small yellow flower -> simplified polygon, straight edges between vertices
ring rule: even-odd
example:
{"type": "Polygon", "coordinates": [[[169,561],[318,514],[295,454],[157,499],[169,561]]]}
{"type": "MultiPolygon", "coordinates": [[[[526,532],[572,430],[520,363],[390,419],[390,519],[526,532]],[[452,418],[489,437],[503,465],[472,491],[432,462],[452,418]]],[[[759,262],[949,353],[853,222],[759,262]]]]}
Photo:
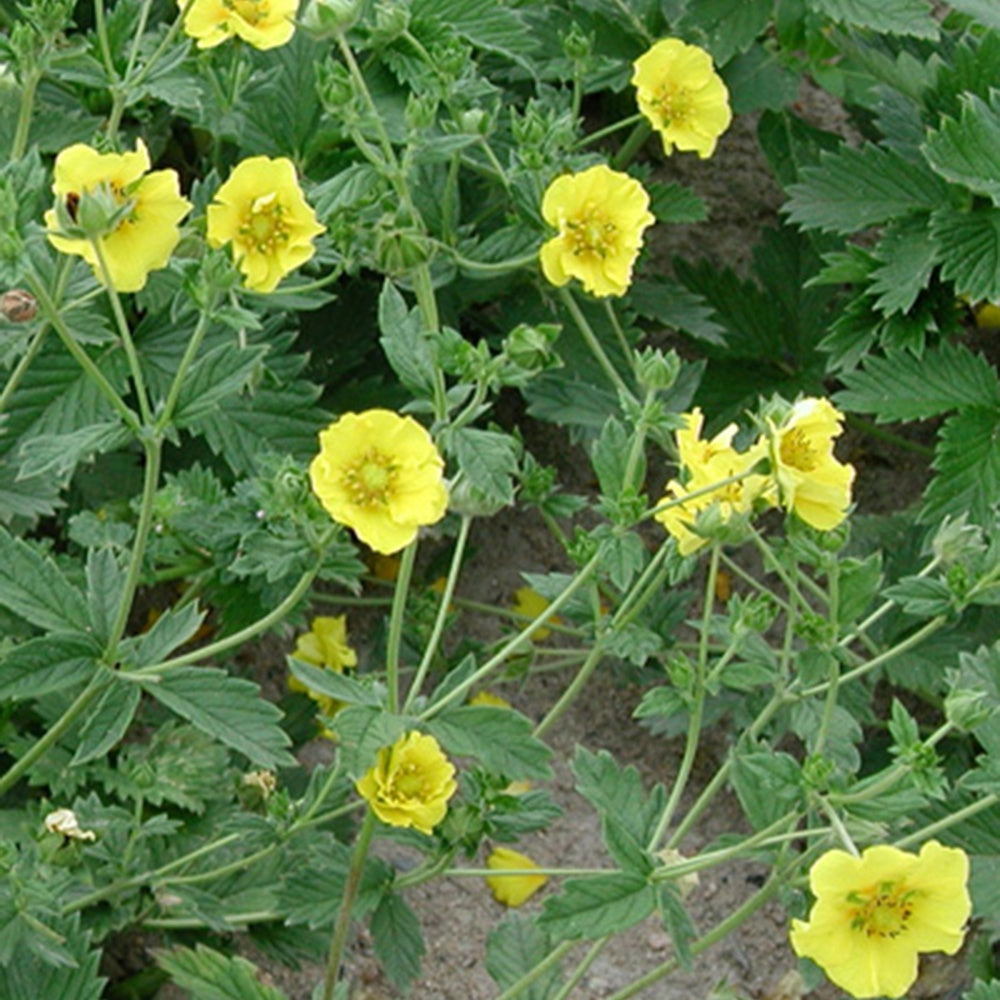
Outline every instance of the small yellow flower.
{"type": "Polygon", "coordinates": [[[432,736],[412,731],[403,736],[392,746],[379,750],[376,763],[356,784],[357,791],[368,803],[378,818],[390,826],[411,827],[429,835],[446,814],[448,801],[458,788],[454,779],[455,769],[432,736]]]}
{"type": "Polygon", "coordinates": [[[310,259],[316,251],[311,240],[325,230],[306,201],[298,184],[294,166],[289,159],[258,156],[241,161],[216,193],[207,210],[207,242],[215,248],[231,243],[234,260],[244,276],[246,287],[261,292],[272,292],[283,277],[310,259]]]}
{"type": "Polygon", "coordinates": [[[44,819],[43,824],[47,832],[61,835],[67,839],[92,842],[96,840],[96,835],[93,831],[81,829],[76,816],[72,809],[62,808],[50,812],[44,819]]]}
{"type": "MultiPolygon", "coordinates": [[[[149,171],[151,161],[143,140],[137,140],[135,152],[102,154],[81,142],[63,149],[55,160],[53,190],[72,215],[81,195],[91,193],[102,186],[108,189],[118,205],[131,204],[131,211],[113,230],[97,238],[113,287],[119,292],[134,292],[144,287],[150,271],[165,267],[180,238],[179,223],[191,209],[191,204],[180,195],[178,174],[172,170],[149,171]]],[[[60,252],[81,256],[91,267],[99,282],[104,283],[96,251],[89,240],[60,236],[57,214],[53,208],[44,215],[50,243],[60,252]]]]}
{"type": "MultiPolygon", "coordinates": [[[[357,653],[347,642],[346,617],[342,615],[337,617],[321,616],[313,619],[310,631],[299,635],[291,657],[309,664],[328,669],[339,674],[357,665],[357,653]]],[[[311,690],[294,675],[290,675],[287,682],[290,690],[305,693],[317,704],[322,714],[328,718],[333,716],[343,707],[344,703],[332,697],[311,690]]]]}
{"type": "Polygon", "coordinates": [[[918,953],[940,951],[953,955],[961,946],[971,907],[967,886],[969,864],[964,850],[944,847],[934,840],[923,845],[918,856],[884,844],[865,849],[860,859],[838,849],[827,852],[811,867],[810,888],[816,899],[807,921],[792,920],[791,944],[797,955],[812,959],[823,968],[830,981],[855,997],[902,997],[918,976],[918,953]]]}
{"type": "MultiPolygon", "coordinates": [[[[528,586],[524,586],[514,591],[514,603],[511,609],[520,615],[533,620],[538,617],[551,603],[535,590],[528,586]]],[[[532,639],[536,641],[542,641],[551,634],[551,630],[544,626],[539,626],[532,635],[532,639]]],[[[558,625],[562,623],[562,619],[557,615],[552,615],[547,619],[550,623],[558,625]]]]}
{"type": "Polygon", "coordinates": [[[717,504],[722,520],[727,521],[735,514],[747,513],[766,484],[766,478],[759,475],[750,475],[687,500],[688,495],[710,487],[726,479],[748,473],[764,454],[759,447],[741,453],[732,448],[732,441],[737,432],[736,424],[730,424],[708,442],[700,438],[704,415],[697,408],[683,416],[686,425],[677,431],[676,438],[680,465],[688,473],[685,482],[670,480],[660,504],[675,500],[686,501],[656,513],[655,518],[677,542],[678,553],[686,557],[709,541],[693,529],[699,514],[713,504],[717,504]]]}
{"type": "Polygon", "coordinates": [[[633,265],[643,243],[643,231],[656,220],[649,211],[649,196],[638,180],[599,164],[576,174],[567,174],[554,179],[544,194],[541,209],[545,221],[559,231],[558,235],[544,243],[540,251],[540,262],[545,278],[556,286],[563,286],[572,278],[580,279],[585,290],[597,296],[624,295],[631,281],[633,265]]]}
{"type": "MultiPolygon", "coordinates": [[[[486,882],[496,900],[507,907],[520,907],[548,881],[547,875],[520,875],[506,874],[486,876],[486,882]]],[[[539,867],[533,860],[517,851],[503,847],[496,847],[486,860],[486,867],[495,870],[517,870],[530,871],[539,867]]]]}
{"type": "Polygon", "coordinates": [[[502,708],[509,709],[512,707],[509,701],[498,695],[486,690],[482,690],[467,700],[470,706],[481,706],[502,708]]]}
{"type": "Polygon", "coordinates": [[[414,540],[421,525],[437,523],[446,513],[448,496],[442,477],[443,461],[427,431],[413,419],[380,408],[357,413],[347,413],[319,434],[320,450],[309,469],[312,488],[333,520],[354,529],[359,538],[377,552],[392,555],[414,540]]]}
{"type": "Polygon", "coordinates": [[[843,417],[827,399],[805,398],[795,404],[779,426],[770,423],[766,441],[758,444],[769,448],[775,499],[784,509],[794,511],[806,524],[823,531],[834,529],[845,519],[851,500],[851,489],[855,474],[853,466],[839,463],[833,455],[833,439],[841,433],[843,417]]]}
{"type": "Polygon", "coordinates": [[[661,135],[664,151],[669,156],[675,148],[681,151],[696,151],[701,158],[710,157],[715,150],[718,138],[729,126],[732,118],[728,102],[728,91],[722,80],[714,71],[710,55],[697,46],[687,44],[677,38],[666,38],[656,43],[633,64],[634,70],[631,82],[637,89],[637,102],[641,112],[661,135]]]}
{"type": "MultiPolygon", "coordinates": [[[[195,39],[199,48],[211,48],[235,36],[264,51],[287,43],[294,33],[294,18],[299,0],[193,0],[184,18],[183,27],[186,34],[195,39]]],[[[178,5],[183,7],[186,0],[178,0],[178,5]]]]}

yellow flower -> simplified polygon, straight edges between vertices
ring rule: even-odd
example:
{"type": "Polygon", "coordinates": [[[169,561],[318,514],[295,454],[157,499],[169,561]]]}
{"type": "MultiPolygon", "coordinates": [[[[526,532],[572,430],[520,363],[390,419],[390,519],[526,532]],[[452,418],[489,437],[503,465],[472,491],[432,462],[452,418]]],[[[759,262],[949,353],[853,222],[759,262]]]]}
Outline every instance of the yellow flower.
{"type": "Polygon", "coordinates": [[[213,248],[231,243],[234,260],[244,276],[246,287],[261,292],[272,292],[283,277],[310,259],[314,254],[313,238],[325,230],[304,198],[298,183],[293,163],[286,158],[256,156],[241,161],[216,193],[207,210],[207,241],[213,248]]]}
{"type": "Polygon", "coordinates": [[[634,70],[631,82],[637,89],[637,102],[641,112],[661,135],[665,154],[671,155],[675,147],[681,151],[696,151],[701,159],[711,156],[715,149],[718,138],[729,126],[732,118],[728,102],[728,91],[720,77],[714,72],[710,55],[700,48],[675,38],[667,38],[656,43],[633,64],[634,70]]]}
{"type": "Polygon", "coordinates": [[[356,784],[357,791],[368,803],[379,819],[392,826],[411,827],[429,835],[446,814],[448,801],[458,787],[454,779],[455,769],[432,736],[413,731],[404,735],[392,746],[379,750],[376,763],[356,784]]]}
{"type": "Polygon", "coordinates": [[[468,700],[468,704],[472,706],[481,706],[502,708],[509,709],[512,707],[509,701],[498,695],[486,690],[479,692],[468,700]]]}
{"type": "MultiPolygon", "coordinates": [[[[512,610],[521,615],[532,620],[536,618],[548,607],[550,602],[531,587],[526,586],[518,589],[514,592],[514,602],[512,610]]],[[[538,641],[545,640],[551,633],[551,629],[541,625],[532,635],[532,639],[538,641]]],[[[553,624],[562,624],[562,620],[557,614],[549,617],[548,621],[553,624]]]]}
{"type": "MultiPolygon", "coordinates": [[[[179,223],[191,209],[190,203],[180,195],[178,174],[172,170],[150,171],[149,153],[142,140],[137,140],[135,152],[103,154],[80,142],[62,150],[55,160],[53,190],[73,217],[81,195],[93,193],[103,186],[118,205],[131,204],[131,211],[113,230],[97,238],[113,287],[120,292],[134,292],[144,287],[150,271],[165,267],[180,238],[179,223]]],[[[49,210],[44,215],[49,240],[59,252],[81,256],[92,268],[99,282],[104,283],[95,249],[89,240],[60,236],[56,210],[49,210]]]]}
{"type": "Polygon", "coordinates": [[[320,451],[310,465],[310,477],[314,491],[333,520],[352,528],[361,540],[378,552],[387,555],[401,550],[415,538],[420,526],[436,523],[445,515],[448,497],[442,478],[443,461],[427,431],[412,418],[381,409],[372,409],[359,414],[347,413],[320,433],[320,451]]]}
{"type": "MultiPolygon", "coordinates": [[[[546,875],[516,875],[506,874],[486,876],[486,882],[496,900],[509,907],[518,907],[524,903],[549,880],[546,875]]],[[[508,848],[496,847],[486,860],[486,865],[489,869],[529,871],[540,867],[527,856],[508,848]]]]}
{"type": "MultiPolygon", "coordinates": [[[[183,26],[186,34],[197,40],[197,46],[204,49],[216,46],[235,35],[258,49],[264,50],[286,44],[294,33],[294,18],[299,0],[193,0],[184,18],[183,26]]],[[[178,0],[178,5],[183,7],[185,0],[178,0]]]]}
{"type": "Polygon", "coordinates": [[[827,399],[805,398],[796,403],[778,427],[769,422],[768,444],[772,466],[773,485],[777,494],[776,501],[784,508],[795,512],[801,520],[820,530],[832,530],[845,519],[851,500],[851,489],[855,474],[853,466],[840,463],[833,457],[833,439],[841,433],[842,416],[827,399]]]}
{"type": "Polygon", "coordinates": [[[674,500],[685,501],[656,513],[655,518],[677,542],[678,553],[687,556],[706,544],[708,540],[693,529],[699,515],[715,503],[723,523],[735,515],[749,512],[766,484],[766,478],[759,475],[747,475],[742,479],[714,489],[709,488],[726,479],[748,472],[764,454],[759,446],[741,454],[732,447],[732,441],[737,432],[736,424],[730,424],[708,442],[700,438],[704,415],[696,408],[683,416],[686,425],[676,433],[679,463],[687,472],[685,484],[673,479],[668,483],[661,504],[674,500]],[[707,488],[704,494],[685,500],[688,495],[707,488]]]}
{"type": "MultiPolygon", "coordinates": [[[[346,617],[342,615],[334,617],[322,616],[313,619],[310,631],[298,636],[292,657],[298,660],[342,674],[347,669],[357,666],[357,653],[347,642],[346,617]]],[[[318,705],[323,716],[332,717],[341,709],[344,703],[332,697],[312,690],[293,675],[288,678],[288,689],[307,694],[318,705]]]]}
{"type": "Polygon", "coordinates": [[[887,845],[867,848],[859,858],[837,849],[825,853],[810,870],[810,888],[816,899],[807,922],[792,920],[791,945],[798,955],[812,959],[823,968],[830,981],[855,997],[902,997],[918,976],[918,953],[937,951],[953,954],[961,947],[971,907],[967,886],[969,859],[961,849],[944,847],[934,840],[923,845],[918,856],[887,845]]]}
{"type": "Polygon", "coordinates": [[[545,278],[556,286],[563,286],[572,278],[580,279],[585,290],[597,296],[620,295],[625,293],[631,281],[633,264],[643,243],[643,230],[656,220],[648,210],[650,198],[640,183],[626,174],[614,171],[605,165],[598,165],[576,174],[567,174],[554,179],[544,194],[541,209],[545,221],[559,231],[559,235],[546,242],[540,249],[540,262],[545,278]]]}

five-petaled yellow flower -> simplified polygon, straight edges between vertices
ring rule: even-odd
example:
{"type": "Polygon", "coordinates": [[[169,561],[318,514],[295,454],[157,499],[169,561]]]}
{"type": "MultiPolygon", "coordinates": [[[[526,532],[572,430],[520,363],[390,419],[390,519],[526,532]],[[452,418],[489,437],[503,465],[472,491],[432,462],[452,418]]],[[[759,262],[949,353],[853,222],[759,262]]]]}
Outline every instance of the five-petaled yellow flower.
{"type": "MultiPolygon", "coordinates": [[[[191,209],[190,203],[180,195],[178,174],[173,170],[150,171],[150,158],[146,147],[140,138],[134,152],[103,154],[84,144],[75,144],[62,150],[55,160],[53,190],[73,218],[82,196],[104,187],[119,206],[131,204],[130,212],[111,231],[97,237],[96,242],[105,261],[111,285],[119,292],[134,292],[144,287],[150,271],[165,267],[180,238],[179,223],[191,209]]],[[[89,239],[60,236],[57,214],[54,209],[44,213],[49,240],[60,252],[81,256],[92,268],[98,280],[104,283],[97,252],[89,239]]]]}
{"type": "Polygon", "coordinates": [[[283,277],[310,259],[316,253],[312,240],[325,230],[306,201],[299,186],[293,164],[289,159],[258,156],[241,161],[216,193],[207,210],[207,242],[215,248],[231,243],[234,260],[244,276],[246,287],[261,292],[272,292],[283,277]]]}
{"type": "Polygon", "coordinates": [[[811,959],[823,968],[829,980],[856,998],[903,996],[918,976],[918,953],[937,951],[953,954],[961,947],[971,907],[967,886],[969,859],[961,849],[945,847],[933,840],[924,844],[918,856],[884,844],[865,849],[860,859],[840,850],[827,851],[810,870],[810,888],[816,899],[807,922],[792,920],[791,944],[797,954],[811,959]]]}
{"type": "Polygon", "coordinates": [[[735,514],[747,513],[764,488],[767,479],[762,475],[747,474],[765,453],[758,446],[746,452],[737,452],[732,446],[732,441],[737,432],[736,424],[730,424],[710,440],[701,440],[703,417],[700,409],[682,415],[686,425],[675,434],[680,465],[686,472],[686,481],[670,480],[660,504],[676,500],[682,502],[658,512],[654,517],[676,541],[679,554],[687,556],[707,543],[708,539],[697,533],[694,527],[699,514],[715,503],[722,521],[726,522],[735,514]],[[743,478],[711,489],[716,484],[736,476],[743,478]],[[685,499],[691,494],[702,490],[706,493],[685,499]]]}
{"type": "Polygon", "coordinates": [[[540,249],[540,262],[545,278],[556,286],[564,286],[572,277],[580,280],[585,290],[597,296],[624,295],[631,281],[633,265],[643,243],[643,231],[656,220],[649,210],[649,196],[639,181],[602,164],[575,174],[562,175],[551,183],[544,194],[541,209],[545,221],[558,230],[558,235],[547,241],[540,249]]]}
{"type": "MultiPolygon", "coordinates": [[[[357,653],[347,642],[346,616],[320,616],[313,619],[310,631],[298,636],[292,657],[309,664],[327,669],[339,674],[357,665],[357,653]]],[[[344,703],[332,697],[312,690],[293,675],[289,675],[288,686],[291,690],[308,694],[325,716],[332,717],[342,708],[344,703]]]]}
{"type": "Polygon", "coordinates": [[[376,551],[387,555],[399,551],[415,538],[420,526],[438,522],[446,512],[448,497],[443,480],[443,461],[427,431],[413,419],[379,408],[358,413],[347,413],[319,434],[320,450],[308,469],[313,490],[334,521],[352,528],[360,539],[376,551]]]}
{"type": "Polygon", "coordinates": [[[357,790],[380,820],[392,826],[411,827],[429,835],[446,814],[448,801],[458,788],[454,779],[455,769],[432,736],[412,731],[402,736],[394,745],[379,750],[376,763],[356,784],[357,790]]]}
{"type": "MultiPolygon", "coordinates": [[[[184,18],[183,27],[186,34],[196,40],[199,48],[211,48],[235,36],[264,51],[287,43],[294,33],[294,18],[299,0],[193,0],[184,18]]],[[[177,0],[180,7],[184,6],[185,0],[177,0]]]]}
{"type": "Polygon", "coordinates": [[[835,528],[845,519],[851,500],[851,489],[855,474],[853,466],[839,463],[833,455],[833,439],[841,433],[843,417],[826,398],[805,398],[794,404],[784,419],[777,426],[770,420],[768,435],[757,444],[767,447],[770,454],[775,501],[813,527],[825,531],[835,528]]]}
{"type": "MultiPolygon", "coordinates": [[[[517,874],[498,875],[486,876],[486,882],[496,900],[509,907],[519,907],[543,886],[548,880],[547,875],[517,874]]],[[[540,867],[526,855],[506,847],[496,847],[486,859],[486,865],[489,869],[504,870],[515,870],[529,872],[540,867]]]]}
{"type": "Polygon", "coordinates": [[[719,137],[728,127],[732,118],[728,102],[728,91],[722,80],[714,71],[710,55],[702,49],[675,38],[666,38],[656,43],[634,63],[634,72],[631,81],[636,88],[639,109],[661,136],[665,154],[670,155],[675,147],[681,151],[696,151],[701,158],[712,156],[719,137]]]}

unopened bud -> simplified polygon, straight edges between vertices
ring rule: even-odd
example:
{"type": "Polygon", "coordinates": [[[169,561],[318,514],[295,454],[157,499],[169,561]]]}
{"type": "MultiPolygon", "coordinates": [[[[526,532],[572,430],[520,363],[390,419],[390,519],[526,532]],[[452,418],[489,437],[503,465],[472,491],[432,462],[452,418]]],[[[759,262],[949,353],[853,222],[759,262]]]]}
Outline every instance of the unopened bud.
{"type": "Polygon", "coordinates": [[[641,384],[649,390],[669,389],[677,379],[681,365],[678,355],[672,350],[667,353],[655,348],[648,348],[636,355],[637,376],[641,384]]]}
{"type": "Polygon", "coordinates": [[[37,313],[37,301],[30,293],[22,289],[13,289],[4,293],[0,299],[0,312],[7,321],[13,323],[24,323],[33,319],[37,313]]]}
{"type": "Polygon", "coordinates": [[[346,31],[356,22],[360,13],[360,0],[312,0],[307,5],[301,20],[302,27],[315,38],[320,40],[333,37],[346,31]]]}
{"type": "Polygon", "coordinates": [[[403,34],[409,26],[410,16],[409,10],[401,3],[379,2],[375,10],[375,23],[371,33],[373,41],[380,45],[387,45],[403,34]]]}
{"type": "Polygon", "coordinates": [[[551,366],[556,359],[551,349],[562,328],[556,324],[539,324],[534,326],[522,323],[515,327],[508,336],[505,346],[505,352],[511,361],[523,368],[531,370],[539,370],[551,366]]]}

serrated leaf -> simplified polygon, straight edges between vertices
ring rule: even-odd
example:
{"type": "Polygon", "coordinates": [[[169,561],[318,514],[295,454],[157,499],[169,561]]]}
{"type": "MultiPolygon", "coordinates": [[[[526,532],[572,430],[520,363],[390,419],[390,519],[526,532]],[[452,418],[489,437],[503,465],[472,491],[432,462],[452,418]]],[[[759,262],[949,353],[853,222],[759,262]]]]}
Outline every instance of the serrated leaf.
{"type": "Polygon", "coordinates": [[[955,293],[974,301],[982,299],[995,300],[1000,299],[1000,209],[989,206],[982,206],[963,211],[945,205],[931,216],[931,235],[938,244],[942,278],[955,282],[955,293]]]}
{"type": "Polygon", "coordinates": [[[701,222],[708,218],[708,210],[705,202],[689,188],[676,182],[665,183],[655,182],[647,186],[651,199],[651,210],[658,222],[676,224],[701,222]]]}
{"type": "Polygon", "coordinates": [[[537,50],[538,41],[520,12],[514,8],[496,4],[493,0],[413,0],[411,8],[414,18],[427,17],[441,21],[462,38],[476,47],[499,53],[519,62],[537,50]]]}
{"type": "Polygon", "coordinates": [[[698,934],[691,918],[684,905],[676,886],[664,883],[658,890],[658,907],[664,929],[669,933],[680,964],[683,968],[691,969],[693,958],[690,944],[698,934]]]}
{"type": "Polygon", "coordinates": [[[90,709],[80,733],[80,742],[70,763],[75,766],[103,756],[119,742],[129,727],[140,702],[141,692],[139,685],[115,679],[107,688],[95,706],[90,709]]]}
{"type": "Polygon", "coordinates": [[[143,681],[142,686],[153,698],[203,731],[243,754],[259,766],[267,768],[294,764],[294,758],[286,751],[291,741],[277,723],[282,714],[277,707],[261,698],[258,685],[244,679],[231,676],[221,669],[204,667],[179,667],[163,674],[158,681],[143,681]]]}
{"type": "Polygon", "coordinates": [[[923,618],[947,613],[952,609],[954,602],[954,595],[950,587],[943,580],[921,577],[908,577],[884,589],[884,596],[898,604],[905,613],[923,618]]]}
{"type": "Polygon", "coordinates": [[[476,757],[486,769],[513,779],[530,779],[547,780],[552,774],[549,762],[551,752],[546,745],[532,735],[534,727],[530,720],[515,710],[488,706],[466,706],[445,710],[427,723],[426,728],[451,755],[476,757]]]}
{"type": "Polygon", "coordinates": [[[939,255],[938,243],[928,231],[928,218],[922,215],[906,220],[904,224],[888,231],[880,242],[874,253],[880,262],[871,275],[871,292],[877,296],[875,307],[890,315],[897,312],[908,312],[919,294],[926,288],[939,255]]]}
{"type": "Polygon", "coordinates": [[[907,35],[936,40],[939,33],[937,24],[932,15],[928,0],[808,0],[808,6],[814,10],[844,24],[867,28],[892,34],[907,35]]]}
{"type": "Polygon", "coordinates": [[[713,318],[714,311],[701,295],[665,278],[658,277],[652,280],[637,280],[630,288],[629,305],[641,315],[713,345],[721,345],[725,343],[723,327],[713,318]]]}
{"type": "MultiPolygon", "coordinates": [[[[600,435],[591,448],[591,458],[594,470],[597,475],[602,494],[611,498],[619,497],[624,484],[624,476],[627,466],[631,439],[624,427],[615,417],[609,417],[602,429],[600,435]]],[[[641,481],[644,477],[640,475],[637,479],[641,481]]]]}
{"type": "Polygon", "coordinates": [[[662,786],[657,784],[647,796],[637,769],[631,765],[621,769],[609,752],[602,750],[595,754],[581,747],[577,747],[572,764],[577,791],[587,799],[601,815],[613,816],[622,823],[635,840],[642,845],[648,843],[665,804],[665,799],[662,786]]]}
{"type": "Polygon", "coordinates": [[[518,444],[510,435],[505,433],[475,428],[462,428],[447,437],[449,446],[456,458],[459,467],[473,487],[491,501],[509,505],[513,500],[513,486],[512,477],[516,474],[518,465],[518,444]]]}
{"type": "MultiPolygon", "coordinates": [[[[487,939],[486,970],[501,989],[507,989],[524,976],[525,970],[534,968],[551,954],[553,948],[550,935],[533,920],[517,914],[510,914],[491,931],[487,939]]],[[[561,967],[557,964],[547,970],[523,991],[523,1000],[550,1000],[562,981],[561,967]]]]}
{"type": "Polygon", "coordinates": [[[607,934],[618,933],[639,922],[651,914],[656,906],[656,890],[642,876],[622,873],[566,880],[561,894],[546,898],[539,922],[556,940],[597,939],[607,934]]]}
{"type": "Polygon", "coordinates": [[[772,824],[801,803],[803,796],[800,764],[786,752],[761,752],[739,753],[734,757],[730,775],[730,781],[752,826],[759,830],[772,824]]]}
{"type": "Polygon", "coordinates": [[[199,943],[195,948],[178,948],[157,954],[157,965],[169,974],[174,983],[188,992],[193,1000],[287,1000],[286,994],[261,982],[259,970],[250,962],[243,958],[226,956],[199,943]]]}
{"type": "Polygon", "coordinates": [[[1000,9],[993,0],[949,0],[949,5],[953,8],[974,18],[983,25],[1000,31],[1000,9]]]}
{"type": "Polygon", "coordinates": [[[116,449],[129,441],[133,434],[119,422],[108,421],[80,428],[70,433],[44,434],[29,438],[23,442],[18,455],[20,466],[18,474],[19,479],[51,473],[61,478],[68,476],[80,463],[91,460],[96,454],[116,449]]]}
{"type": "Polygon", "coordinates": [[[1000,410],[993,408],[974,407],[949,417],[942,427],[933,466],[937,474],[924,493],[924,505],[918,518],[924,523],[935,522],[948,515],[957,516],[966,511],[973,522],[985,524],[990,522],[992,508],[1000,498],[1000,410]]]}
{"type": "Polygon", "coordinates": [[[426,396],[433,393],[435,381],[435,368],[429,344],[417,309],[408,309],[403,297],[388,278],[384,283],[379,297],[378,320],[381,333],[380,342],[390,364],[403,385],[419,396],[426,396]]]}
{"type": "Polygon", "coordinates": [[[90,618],[84,596],[68,582],[51,558],[41,553],[38,549],[0,529],[0,603],[18,616],[45,630],[88,632],[90,618]]]}
{"type": "Polygon", "coordinates": [[[331,669],[324,669],[289,656],[287,660],[291,673],[310,690],[348,704],[352,704],[378,707],[381,703],[379,696],[370,688],[357,680],[331,669]]]}
{"type": "Polygon", "coordinates": [[[262,359],[267,352],[267,348],[262,346],[241,346],[233,342],[218,345],[199,358],[186,374],[172,419],[177,426],[184,427],[220,408],[221,404],[231,396],[241,392],[259,371],[262,359]]]}
{"type": "Polygon", "coordinates": [[[711,53],[717,65],[722,65],[730,61],[733,56],[749,47],[767,24],[773,10],[773,3],[769,0],[747,0],[736,5],[729,0],[699,0],[698,4],[688,4],[676,25],[678,34],[704,45],[711,53]]]}
{"type": "Polygon", "coordinates": [[[1000,406],[1000,382],[994,369],[984,358],[965,347],[944,342],[937,349],[926,351],[922,359],[905,352],[894,352],[883,358],[873,355],[865,359],[863,369],[845,373],[841,376],[846,388],[835,395],[835,402],[849,412],[872,413],[881,422],[921,419],[937,416],[957,408],[1000,406]]]}
{"type": "Polygon", "coordinates": [[[961,99],[962,108],[959,120],[945,119],[940,129],[929,134],[922,148],[925,158],[935,172],[949,181],[963,185],[973,191],[991,198],[994,204],[1000,205],[1000,118],[995,101],[988,104],[973,94],[965,94],[961,99]]]}
{"type": "Polygon", "coordinates": [[[87,600],[95,637],[102,643],[109,641],[123,592],[125,572],[119,564],[116,556],[110,546],[88,550],[86,567],[87,589],[87,600]]]}
{"type": "Polygon", "coordinates": [[[643,845],[619,818],[604,813],[602,817],[602,835],[604,843],[614,861],[625,871],[645,877],[653,870],[653,864],[643,845]]]}
{"type": "Polygon", "coordinates": [[[426,951],[418,918],[400,894],[391,892],[383,896],[371,917],[369,925],[376,956],[385,972],[396,987],[405,991],[420,973],[422,957],[426,951]]]}
{"type": "Polygon", "coordinates": [[[24,700],[88,682],[99,667],[98,658],[101,654],[100,646],[89,636],[71,633],[52,633],[20,644],[0,660],[0,699],[24,700]]]}
{"type": "Polygon", "coordinates": [[[159,615],[149,630],[132,640],[134,650],[130,659],[133,665],[137,667],[155,665],[165,660],[170,653],[193,637],[201,626],[205,617],[205,612],[199,608],[195,601],[177,608],[169,608],[159,615]]]}
{"type": "Polygon", "coordinates": [[[735,56],[725,68],[723,76],[730,93],[733,114],[742,115],[767,109],[777,111],[794,101],[800,84],[800,75],[791,71],[769,46],[755,43],[746,51],[735,56]]]}
{"type": "Polygon", "coordinates": [[[71,928],[65,929],[71,964],[54,964],[43,957],[37,950],[23,944],[15,948],[10,960],[0,963],[0,995],[6,1000],[49,1000],[100,1000],[106,980],[99,973],[101,954],[99,950],[90,950],[90,935],[79,930],[78,922],[74,921],[71,928]]]}
{"type": "Polygon", "coordinates": [[[857,149],[844,147],[836,153],[822,153],[818,165],[804,167],[800,173],[800,181],[790,186],[787,207],[789,219],[803,228],[818,228],[826,232],[846,234],[917,211],[931,211],[947,201],[947,190],[943,181],[922,164],[910,161],[894,151],[867,144],[857,149]]]}
{"type": "Polygon", "coordinates": [[[346,773],[357,779],[374,764],[378,749],[392,745],[409,728],[413,728],[410,720],[387,712],[379,708],[360,705],[350,705],[337,713],[335,729],[342,748],[341,757],[346,773]]]}

